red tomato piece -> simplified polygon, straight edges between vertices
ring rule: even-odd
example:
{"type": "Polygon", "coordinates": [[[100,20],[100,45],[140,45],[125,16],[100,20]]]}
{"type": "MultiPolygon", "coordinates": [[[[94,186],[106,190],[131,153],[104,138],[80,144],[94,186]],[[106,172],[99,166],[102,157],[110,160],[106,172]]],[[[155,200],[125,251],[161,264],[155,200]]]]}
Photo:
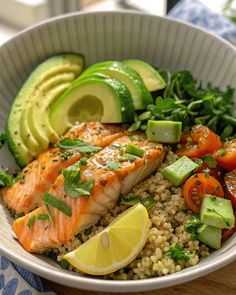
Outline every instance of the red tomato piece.
{"type": "Polygon", "coordinates": [[[192,130],[190,136],[191,140],[186,142],[186,144],[179,149],[178,148],[176,152],[179,156],[183,156],[183,155],[187,156],[191,158],[195,157],[198,158],[206,154],[211,154],[221,148],[221,142],[217,134],[216,134],[211,130],[207,127],[202,125],[197,125],[192,128],[192,130]]]}
{"type": "Polygon", "coordinates": [[[184,185],[183,190],[184,199],[188,207],[195,213],[199,213],[200,211],[202,200],[205,194],[209,194],[214,195],[218,197],[224,197],[224,192],[220,182],[208,174],[203,173],[199,173],[192,176],[186,181],[184,185]]]}

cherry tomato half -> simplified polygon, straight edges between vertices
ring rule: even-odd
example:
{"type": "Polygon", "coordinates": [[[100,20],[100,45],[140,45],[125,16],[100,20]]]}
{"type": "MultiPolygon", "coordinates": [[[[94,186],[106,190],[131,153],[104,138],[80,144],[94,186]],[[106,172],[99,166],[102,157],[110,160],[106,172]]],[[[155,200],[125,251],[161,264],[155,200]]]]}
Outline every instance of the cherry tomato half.
{"type": "Polygon", "coordinates": [[[236,208],[236,169],[232,171],[227,173],[226,174],[224,178],[226,192],[227,196],[231,201],[234,208],[236,208]]]}
{"type": "Polygon", "coordinates": [[[224,192],[220,182],[208,174],[204,173],[197,173],[192,176],[186,181],[184,185],[183,190],[184,199],[188,207],[195,213],[199,213],[200,211],[202,200],[205,194],[209,194],[224,198],[224,192]]]}
{"type": "Polygon", "coordinates": [[[218,164],[226,170],[229,171],[236,169],[236,139],[232,139],[234,140],[229,141],[224,144],[222,149],[218,150],[214,155],[216,160],[218,164]]]}
{"type": "Polygon", "coordinates": [[[218,136],[212,131],[207,127],[202,125],[195,125],[192,129],[190,136],[190,142],[188,139],[184,146],[176,151],[176,152],[179,156],[183,156],[183,155],[187,156],[191,158],[195,157],[198,158],[206,154],[211,154],[221,148],[221,142],[218,136]]]}

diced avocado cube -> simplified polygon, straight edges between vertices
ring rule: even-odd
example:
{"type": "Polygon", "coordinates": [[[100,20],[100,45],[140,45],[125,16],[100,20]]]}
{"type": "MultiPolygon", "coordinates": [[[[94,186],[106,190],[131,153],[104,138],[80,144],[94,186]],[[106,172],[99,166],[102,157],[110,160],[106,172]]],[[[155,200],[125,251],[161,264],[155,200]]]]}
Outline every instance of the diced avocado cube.
{"type": "Polygon", "coordinates": [[[182,128],[182,122],[168,121],[161,121],[149,120],[147,124],[147,129],[146,133],[148,140],[153,141],[155,141],[165,143],[176,143],[180,141],[181,134],[182,128]]]}
{"type": "Polygon", "coordinates": [[[205,195],[203,199],[202,205],[201,207],[200,218],[202,223],[213,226],[219,228],[231,228],[233,227],[235,223],[235,219],[232,206],[231,201],[227,199],[217,197],[213,195],[205,195]]]}
{"type": "Polygon", "coordinates": [[[126,147],[125,152],[129,154],[137,156],[142,158],[145,152],[145,150],[144,149],[134,145],[130,144],[129,143],[126,147]]]}
{"type": "Polygon", "coordinates": [[[162,175],[172,183],[176,186],[178,186],[185,182],[185,181],[191,174],[199,165],[194,162],[187,157],[185,156],[184,156],[177,160],[177,161],[161,170],[162,175]]]}
{"type": "Polygon", "coordinates": [[[221,228],[217,228],[209,225],[203,224],[198,229],[198,239],[210,247],[216,249],[220,249],[221,245],[221,240],[222,230],[221,228]]]}

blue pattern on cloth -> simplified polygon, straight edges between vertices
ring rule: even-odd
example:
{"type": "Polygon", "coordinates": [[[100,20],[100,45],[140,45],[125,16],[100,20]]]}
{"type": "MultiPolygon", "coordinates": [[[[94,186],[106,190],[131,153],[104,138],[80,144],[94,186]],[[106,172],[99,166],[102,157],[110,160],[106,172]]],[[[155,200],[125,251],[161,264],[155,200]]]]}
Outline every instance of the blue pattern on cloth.
{"type": "Polygon", "coordinates": [[[182,0],[169,12],[168,16],[171,18],[179,19],[184,21],[201,27],[224,38],[230,42],[236,45],[236,25],[224,16],[217,13],[211,10],[201,2],[198,0],[182,0]]]}
{"type": "MultiPolygon", "coordinates": [[[[197,0],[182,0],[171,10],[168,16],[172,18],[180,19],[185,21],[202,27],[226,39],[231,42],[236,44],[236,26],[224,17],[208,9],[204,4],[197,0]]],[[[50,295],[56,294],[48,289],[44,280],[19,266],[10,262],[4,257],[0,255],[0,294],[5,295],[37,295],[41,294],[50,295]]]]}
{"type": "Polygon", "coordinates": [[[50,291],[50,290],[47,286],[45,281],[38,276],[11,262],[6,258],[4,256],[0,256],[0,295],[38,295],[42,294],[47,295],[55,295],[55,293],[50,291]]]}

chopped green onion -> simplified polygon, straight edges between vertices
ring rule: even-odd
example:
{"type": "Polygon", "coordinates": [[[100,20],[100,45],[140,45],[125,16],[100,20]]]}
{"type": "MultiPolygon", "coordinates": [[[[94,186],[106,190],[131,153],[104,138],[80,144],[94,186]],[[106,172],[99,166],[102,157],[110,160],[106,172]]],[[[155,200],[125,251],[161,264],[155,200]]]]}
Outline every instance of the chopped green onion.
{"type": "Polygon", "coordinates": [[[144,149],[134,145],[130,144],[129,143],[126,147],[125,152],[129,154],[137,156],[142,158],[144,155],[145,151],[144,149]]]}
{"type": "Polygon", "coordinates": [[[52,214],[48,204],[45,204],[46,210],[49,217],[49,220],[52,222],[50,223],[54,223],[52,214]]]}
{"type": "Polygon", "coordinates": [[[43,197],[42,200],[44,203],[49,205],[59,210],[65,214],[66,215],[70,217],[71,217],[72,213],[72,210],[70,206],[68,205],[63,201],[59,199],[47,192],[46,192],[43,197]]]}
{"type": "Polygon", "coordinates": [[[34,216],[32,216],[29,220],[27,224],[27,225],[29,228],[34,224],[36,217],[34,216]]]}
{"type": "Polygon", "coordinates": [[[40,220],[44,220],[49,219],[49,215],[47,214],[38,214],[37,219],[40,220]]]}

